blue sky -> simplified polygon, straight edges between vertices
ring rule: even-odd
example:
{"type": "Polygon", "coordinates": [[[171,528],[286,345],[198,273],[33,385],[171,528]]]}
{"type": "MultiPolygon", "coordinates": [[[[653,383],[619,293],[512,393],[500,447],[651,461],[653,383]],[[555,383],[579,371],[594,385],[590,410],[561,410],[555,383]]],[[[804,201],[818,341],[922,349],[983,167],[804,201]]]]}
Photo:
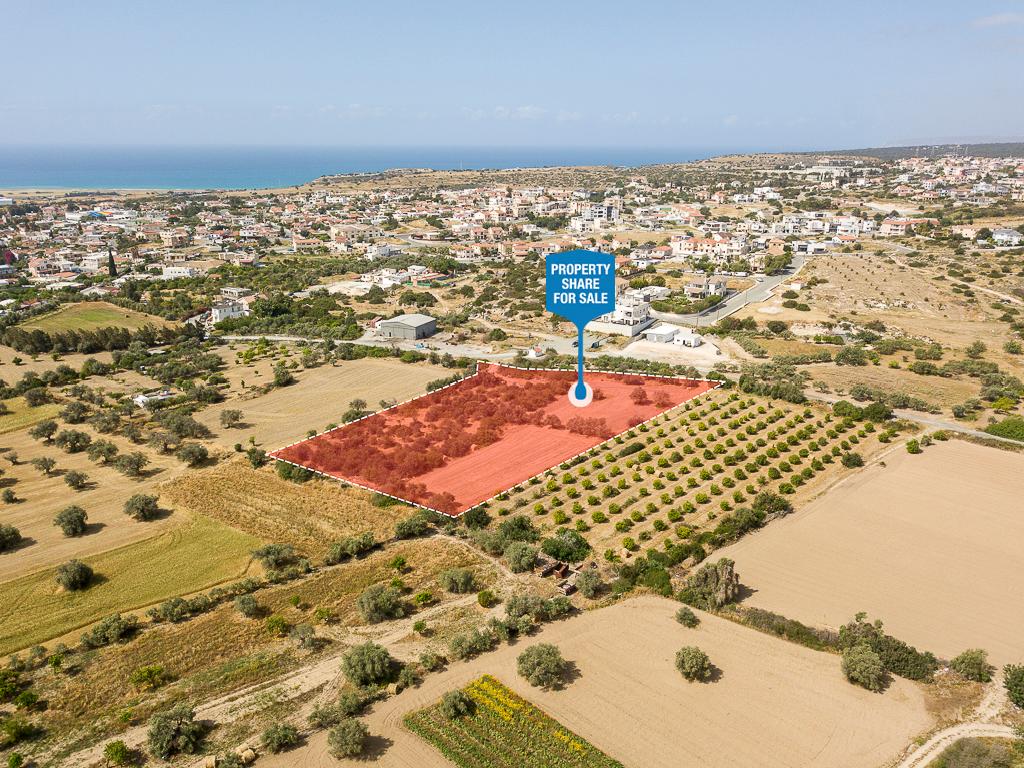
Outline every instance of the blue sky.
{"type": "Polygon", "coordinates": [[[221,0],[160,2],[0,0],[5,77],[0,92],[0,144],[483,145],[720,147],[758,149],[817,149],[956,140],[1024,139],[1024,1],[982,2],[685,2],[534,0],[515,2],[274,2],[221,0]]]}

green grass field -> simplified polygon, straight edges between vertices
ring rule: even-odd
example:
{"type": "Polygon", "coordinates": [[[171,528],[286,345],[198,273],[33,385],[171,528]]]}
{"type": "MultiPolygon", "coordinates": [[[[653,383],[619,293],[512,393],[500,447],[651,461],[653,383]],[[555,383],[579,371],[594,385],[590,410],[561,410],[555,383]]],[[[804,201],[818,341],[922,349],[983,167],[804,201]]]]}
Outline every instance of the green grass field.
{"type": "MultiPolygon", "coordinates": [[[[250,563],[250,552],[261,544],[259,540],[204,517],[197,517],[182,525],[140,542],[84,559],[93,569],[99,581],[82,592],[65,592],[55,583],[55,568],[0,584],[0,655],[59,637],[114,613],[130,611],[175,596],[188,594],[242,576],[250,563]]],[[[18,557],[16,550],[0,557],[18,557]]]]}
{"type": "Polygon", "coordinates": [[[18,327],[27,330],[41,330],[48,333],[72,330],[84,331],[107,327],[120,327],[136,330],[148,325],[163,326],[168,324],[161,318],[126,309],[104,302],[83,302],[63,305],[53,312],[33,318],[18,327]]]}
{"type": "Polygon", "coordinates": [[[475,702],[475,712],[450,721],[441,711],[439,703],[407,715],[404,720],[407,727],[433,745],[449,760],[461,768],[490,768],[494,766],[511,766],[528,765],[534,768],[622,768],[621,764],[607,756],[489,675],[485,675],[463,689],[475,702]]]}
{"type": "Polygon", "coordinates": [[[28,407],[23,397],[17,397],[2,401],[9,411],[0,417],[0,434],[5,434],[26,428],[46,419],[54,418],[61,409],[60,405],[51,403],[32,408],[28,407]]]}

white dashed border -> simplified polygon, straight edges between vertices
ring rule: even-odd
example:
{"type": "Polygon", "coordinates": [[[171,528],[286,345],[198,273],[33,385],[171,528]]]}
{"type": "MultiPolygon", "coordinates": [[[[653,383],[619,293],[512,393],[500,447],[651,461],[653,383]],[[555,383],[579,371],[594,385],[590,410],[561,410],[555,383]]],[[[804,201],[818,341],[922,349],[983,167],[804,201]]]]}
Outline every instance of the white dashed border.
{"type": "Polygon", "coordinates": [[[626,377],[636,376],[649,378],[714,383],[711,388],[679,404],[657,414],[644,421],[632,426],[585,450],[561,461],[534,475],[519,481],[489,498],[479,502],[455,515],[340,477],[279,457],[274,455],[295,445],[309,441],[404,405],[410,402],[427,397],[479,375],[481,365],[488,365],[515,370],[535,372],[553,371],[562,372],[576,372],[576,366],[551,368],[514,366],[492,361],[477,360],[475,373],[430,392],[415,396],[404,401],[317,434],[294,442],[268,453],[271,458],[306,470],[325,478],[388,497],[404,504],[456,519],[472,509],[488,504],[515,487],[527,484],[559,466],[573,461],[596,450],[602,449],[629,431],[637,429],[673,412],[713,392],[725,383],[719,380],[697,377],[677,376],[605,370],[590,370],[586,372],[609,374],[626,377]]]}

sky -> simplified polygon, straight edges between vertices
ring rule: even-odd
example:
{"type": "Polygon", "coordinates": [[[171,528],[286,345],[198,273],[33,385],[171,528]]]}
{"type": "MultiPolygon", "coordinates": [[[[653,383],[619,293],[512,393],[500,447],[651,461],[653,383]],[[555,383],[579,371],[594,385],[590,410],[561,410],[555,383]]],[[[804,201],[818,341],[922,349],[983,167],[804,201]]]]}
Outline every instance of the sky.
{"type": "Polygon", "coordinates": [[[587,146],[723,148],[765,150],[850,148],[901,144],[1024,139],[1024,0],[957,2],[926,0],[848,3],[808,1],[747,2],[520,0],[514,3],[363,0],[356,2],[194,0],[119,2],[115,0],[2,0],[4,76],[0,88],[0,145],[587,146]]]}

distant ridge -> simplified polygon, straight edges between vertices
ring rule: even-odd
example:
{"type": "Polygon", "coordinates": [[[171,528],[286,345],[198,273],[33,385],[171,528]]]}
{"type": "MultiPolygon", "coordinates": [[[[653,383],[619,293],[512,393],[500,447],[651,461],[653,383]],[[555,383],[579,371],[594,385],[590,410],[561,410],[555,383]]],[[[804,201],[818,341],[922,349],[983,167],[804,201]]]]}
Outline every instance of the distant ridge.
{"type": "Polygon", "coordinates": [[[966,155],[980,157],[993,157],[1024,156],[1024,142],[995,142],[993,143],[975,143],[920,145],[840,150],[825,152],[810,152],[802,154],[818,154],[871,157],[886,160],[891,160],[914,157],[936,158],[948,155],[966,155]]]}

